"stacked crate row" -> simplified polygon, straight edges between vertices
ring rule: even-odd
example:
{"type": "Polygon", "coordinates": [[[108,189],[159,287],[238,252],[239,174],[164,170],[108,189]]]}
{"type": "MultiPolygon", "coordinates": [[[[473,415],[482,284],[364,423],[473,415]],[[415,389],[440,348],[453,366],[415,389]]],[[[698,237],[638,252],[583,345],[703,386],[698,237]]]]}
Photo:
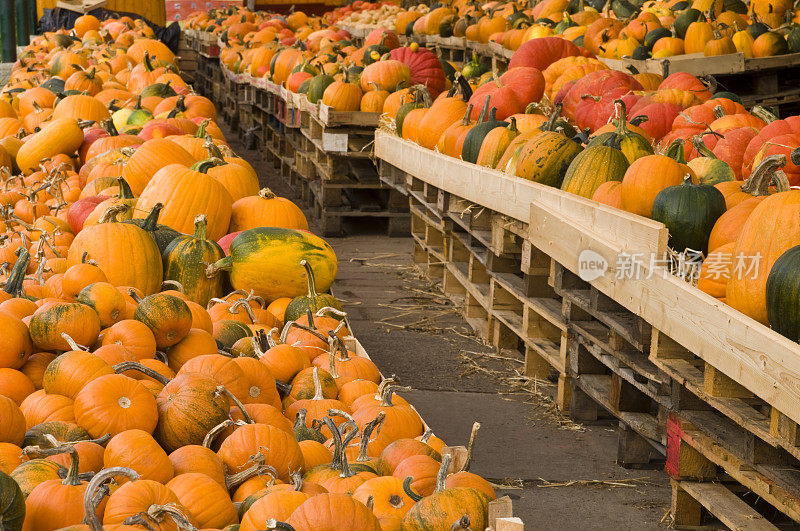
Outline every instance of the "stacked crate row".
{"type": "Polygon", "coordinates": [[[459,306],[472,328],[496,347],[524,359],[526,375],[557,382],[556,402],[563,412],[582,422],[608,418],[619,424],[617,462],[625,467],[664,466],[673,484],[672,516],[678,528],[699,526],[711,515],[731,529],[771,529],[800,522],[800,396],[794,383],[800,375],[800,346],[722,305],[680,279],[651,264],[649,256],[664,256],[668,234],[661,224],[554,189],[441,155],[379,130],[375,138],[382,180],[409,195],[415,263],[459,306]],[[589,263],[599,264],[601,275],[594,277],[589,263]]]}
{"type": "MultiPolygon", "coordinates": [[[[341,235],[354,225],[382,226],[387,235],[407,235],[410,217],[404,196],[380,181],[372,155],[372,146],[379,116],[375,113],[334,111],[322,103],[311,104],[304,95],[297,94],[259,78],[244,74],[233,74],[206,52],[200,52],[205,60],[197,84],[197,90],[211,98],[221,110],[221,116],[245,141],[250,149],[260,149],[287,183],[292,186],[310,208],[322,233],[327,236],[341,235]]],[[[189,40],[196,41],[190,32],[189,40]]]]}

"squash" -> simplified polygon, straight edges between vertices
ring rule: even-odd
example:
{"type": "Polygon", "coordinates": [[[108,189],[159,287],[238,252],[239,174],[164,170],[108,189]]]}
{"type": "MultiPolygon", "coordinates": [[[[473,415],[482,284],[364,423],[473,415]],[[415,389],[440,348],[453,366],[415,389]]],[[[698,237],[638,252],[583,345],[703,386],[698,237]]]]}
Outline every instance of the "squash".
{"type": "Polygon", "coordinates": [[[26,512],[25,499],[18,483],[10,476],[0,471],[0,519],[3,523],[4,529],[11,531],[21,531],[26,512]]]}
{"type": "Polygon", "coordinates": [[[328,293],[321,294],[317,293],[314,273],[307,260],[303,259],[301,264],[305,270],[308,284],[308,293],[302,296],[296,297],[288,304],[285,310],[283,320],[284,322],[295,321],[306,315],[307,310],[315,313],[322,308],[331,307],[341,311],[342,309],[341,303],[332,295],[328,293]]]}
{"type": "Polygon", "coordinates": [[[59,154],[71,155],[78,149],[83,141],[83,132],[74,118],[60,118],[47,123],[40,132],[36,133],[26,140],[19,149],[16,158],[16,162],[21,171],[27,175],[39,169],[39,165],[42,159],[49,158],[59,154]]]}
{"type": "Polygon", "coordinates": [[[770,269],[766,284],[766,302],[768,321],[771,328],[780,334],[795,342],[800,340],[800,283],[800,246],[794,246],[784,252],[775,262],[770,269]]]}
{"type": "Polygon", "coordinates": [[[304,258],[314,270],[317,289],[322,292],[328,291],[336,275],[337,269],[336,255],[329,244],[317,236],[306,231],[268,227],[260,227],[244,231],[231,242],[228,256],[209,266],[206,274],[213,275],[221,271],[229,271],[231,285],[236,289],[253,290],[255,294],[271,301],[281,297],[293,298],[305,294],[307,290],[307,282],[304,268],[300,263],[304,258]]]}
{"type": "Polygon", "coordinates": [[[206,231],[206,219],[204,215],[200,215],[195,220],[195,230],[193,236],[185,236],[179,237],[172,241],[165,251],[162,259],[164,266],[164,279],[179,282],[187,298],[205,307],[211,298],[223,296],[223,285],[218,277],[208,278],[205,273],[206,264],[213,263],[225,256],[223,250],[215,241],[208,238],[206,231]]]}
{"type": "Polygon", "coordinates": [[[604,145],[588,146],[574,158],[568,168],[561,186],[562,190],[587,198],[592,198],[599,186],[608,181],[617,181],[621,182],[629,165],[628,160],[621,150],[604,145]]]}
{"type": "Polygon", "coordinates": [[[520,177],[554,187],[560,187],[571,163],[582,150],[581,145],[560,133],[549,131],[545,131],[529,140],[522,148],[517,160],[516,175],[520,177]]]}
{"type": "Polygon", "coordinates": [[[463,145],[461,155],[462,160],[476,164],[481,147],[485,138],[493,129],[501,127],[506,127],[510,124],[504,121],[495,120],[495,107],[488,111],[488,115],[486,114],[489,104],[491,96],[487,95],[482,109],[478,119],[478,123],[467,132],[463,145]],[[481,122],[481,116],[486,116],[486,120],[481,122]]]}
{"type": "Polygon", "coordinates": [[[509,126],[505,128],[494,128],[486,135],[481,146],[476,162],[480,166],[495,168],[510,144],[519,134],[516,125],[516,119],[511,117],[509,126]]]}
{"type": "Polygon", "coordinates": [[[712,186],[701,184],[697,185],[692,182],[691,176],[687,175],[682,184],[665,188],[658,193],[654,201],[652,211],[652,220],[663,222],[669,232],[669,246],[679,253],[689,249],[707,254],[709,237],[715,223],[720,216],[725,213],[725,200],[721,192],[712,186]]]}
{"type": "Polygon", "coordinates": [[[653,154],[653,149],[648,139],[628,127],[628,123],[626,117],[626,108],[623,100],[615,100],[616,117],[612,122],[616,127],[614,131],[602,133],[592,137],[587,145],[589,147],[600,145],[608,146],[622,151],[627,159],[629,164],[632,164],[635,160],[644,156],[653,154]]]}

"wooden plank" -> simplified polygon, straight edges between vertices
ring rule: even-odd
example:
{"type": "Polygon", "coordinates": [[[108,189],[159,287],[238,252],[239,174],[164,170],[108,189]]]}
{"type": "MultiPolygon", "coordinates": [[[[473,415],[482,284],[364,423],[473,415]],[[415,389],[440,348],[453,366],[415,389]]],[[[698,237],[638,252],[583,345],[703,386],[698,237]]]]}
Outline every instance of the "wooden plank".
{"type": "MultiPolygon", "coordinates": [[[[575,222],[588,226],[603,226],[612,240],[628,251],[657,252],[666,250],[667,232],[662,224],[597,203],[557,189],[529,181],[497,171],[479,167],[467,162],[422,148],[416,144],[380,130],[376,131],[375,156],[407,173],[454,195],[525,223],[530,219],[530,203],[539,202],[562,211],[568,211],[575,222]]],[[[492,242],[487,238],[487,245],[492,242]]]]}
{"type": "Polygon", "coordinates": [[[721,484],[685,481],[678,482],[679,488],[683,490],[715,516],[724,524],[733,531],[777,531],[778,528],[769,523],[766,519],[728,489],[721,484]]]}
{"type": "MultiPolygon", "coordinates": [[[[800,423],[800,345],[792,342],[677,278],[667,274],[662,268],[653,266],[645,260],[633,261],[631,274],[621,276],[609,272],[592,281],[592,285],[709,363],[728,377],[740,384],[796,421],[800,423]]],[[[531,207],[529,238],[532,243],[574,273],[578,272],[579,255],[589,248],[613,268],[624,248],[611,240],[615,234],[600,224],[588,225],[573,221],[569,215],[535,202],[531,207]]]]}

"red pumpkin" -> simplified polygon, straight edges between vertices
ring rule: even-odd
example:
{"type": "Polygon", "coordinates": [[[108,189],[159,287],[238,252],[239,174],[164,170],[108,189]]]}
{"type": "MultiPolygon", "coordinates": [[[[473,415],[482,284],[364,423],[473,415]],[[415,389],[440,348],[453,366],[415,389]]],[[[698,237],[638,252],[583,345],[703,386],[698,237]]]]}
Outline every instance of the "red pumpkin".
{"type": "Polygon", "coordinates": [[[411,73],[410,83],[413,85],[418,84],[425,85],[432,98],[436,98],[445,88],[446,82],[446,78],[441,63],[436,55],[426,48],[419,48],[415,51],[410,47],[394,48],[390,53],[390,57],[407,65],[411,73]]]}
{"type": "Polygon", "coordinates": [[[556,61],[565,57],[582,55],[579,47],[570,41],[559,37],[544,37],[542,38],[533,39],[522,44],[515,52],[509,63],[509,69],[517,67],[531,67],[542,71],[556,61]]]}
{"type": "Polygon", "coordinates": [[[501,121],[512,115],[524,112],[527,105],[532,102],[537,102],[543,97],[545,82],[542,74],[537,68],[523,67],[510,69],[495,81],[483,84],[474,92],[470,100],[473,106],[471,119],[476,120],[487,95],[491,96],[489,106],[496,108],[496,118],[501,121]]]}

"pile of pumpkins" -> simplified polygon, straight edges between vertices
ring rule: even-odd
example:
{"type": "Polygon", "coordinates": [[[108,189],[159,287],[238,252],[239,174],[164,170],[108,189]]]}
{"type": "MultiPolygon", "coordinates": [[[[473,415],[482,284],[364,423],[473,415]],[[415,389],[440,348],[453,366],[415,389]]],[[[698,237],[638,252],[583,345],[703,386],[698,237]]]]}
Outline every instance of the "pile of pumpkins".
{"type": "Polygon", "coordinates": [[[491,484],[463,467],[455,468],[443,447],[391,380],[383,380],[373,361],[355,352],[341,304],[329,292],[338,268],[332,246],[311,232],[299,207],[259,186],[253,167],[230,151],[218,126],[214,106],[182,81],[171,52],[139,21],[123,18],[103,21],[87,14],[76,20],[74,31],[49,33],[35,39],[21,55],[0,98],[0,498],[0,527],[5,530],[104,529],[364,529],[486,528],[491,484]]]}
{"type": "Polygon", "coordinates": [[[427,15],[411,10],[397,13],[394,30],[410,37],[432,35],[464,37],[471,41],[482,43],[496,42],[514,51],[526,42],[539,37],[557,36],[583,46],[600,57],[619,58],[627,56],[637,59],[660,58],[692,53],[700,53],[710,56],[741,52],[747,57],[763,57],[800,52],[800,17],[793,3],[782,0],[757,0],[747,3],[737,0],[657,0],[641,1],[615,0],[607,6],[605,1],[546,0],[531,7],[524,3],[506,2],[479,3],[456,0],[435,5],[427,15]]]}
{"type": "Polygon", "coordinates": [[[664,223],[670,232],[669,244],[676,252],[696,251],[708,257],[701,270],[697,287],[749,316],[796,340],[800,316],[790,311],[798,280],[794,273],[800,265],[800,251],[796,250],[774,273],[773,266],[782,254],[800,243],[800,222],[777,221],[795,218],[798,191],[789,188],[800,184],[800,116],[779,120],[764,108],[745,109],[736,95],[725,91],[713,94],[701,80],[687,73],[675,73],[665,78],[655,74],[632,74],[609,69],[586,50],[556,36],[528,40],[512,57],[507,72],[480,83],[476,89],[459,76],[450,91],[433,98],[421,85],[405,90],[406,99],[393,106],[384,106],[384,112],[393,118],[398,136],[428,149],[578,195],[664,223]],[[736,257],[748,257],[743,265],[736,257]]]}

